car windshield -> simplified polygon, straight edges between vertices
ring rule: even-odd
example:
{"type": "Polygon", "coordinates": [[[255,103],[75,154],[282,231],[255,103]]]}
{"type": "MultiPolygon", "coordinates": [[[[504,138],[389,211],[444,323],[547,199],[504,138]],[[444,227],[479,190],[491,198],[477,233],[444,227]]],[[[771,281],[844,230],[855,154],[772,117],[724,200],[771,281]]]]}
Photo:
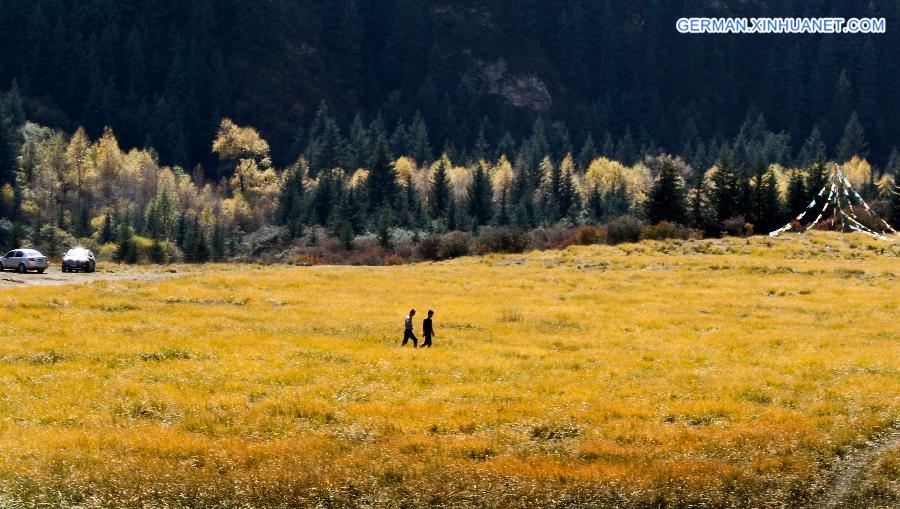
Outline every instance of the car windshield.
{"type": "Polygon", "coordinates": [[[34,257],[42,257],[43,255],[39,252],[35,250],[24,250],[25,256],[34,257]]]}
{"type": "Polygon", "coordinates": [[[74,248],[69,250],[66,254],[67,257],[87,257],[89,253],[87,249],[81,248],[74,248]]]}

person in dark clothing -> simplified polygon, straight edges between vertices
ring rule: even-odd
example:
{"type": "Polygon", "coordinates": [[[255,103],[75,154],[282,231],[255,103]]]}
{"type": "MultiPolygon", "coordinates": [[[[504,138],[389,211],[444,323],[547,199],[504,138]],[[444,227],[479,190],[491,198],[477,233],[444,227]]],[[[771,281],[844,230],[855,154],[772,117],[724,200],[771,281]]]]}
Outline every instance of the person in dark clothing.
{"type": "Polygon", "coordinates": [[[432,346],[432,337],[434,336],[433,323],[432,318],[434,314],[434,310],[429,310],[427,317],[423,322],[423,329],[424,341],[421,347],[423,348],[432,346]]]}
{"type": "Polygon", "coordinates": [[[410,339],[411,339],[413,343],[413,347],[416,348],[418,343],[418,340],[413,331],[413,324],[412,320],[416,313],[416,312],[413,308],[405,319],[404,326],[404,335],[401,347],[402,346],[405,346],[410,339]]]}

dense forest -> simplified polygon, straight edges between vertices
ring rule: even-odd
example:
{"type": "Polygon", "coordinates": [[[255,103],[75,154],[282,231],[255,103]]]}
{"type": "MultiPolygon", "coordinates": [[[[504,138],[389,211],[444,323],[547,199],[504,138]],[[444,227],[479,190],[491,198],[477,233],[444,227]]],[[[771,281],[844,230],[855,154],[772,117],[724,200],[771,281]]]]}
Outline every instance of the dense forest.
{"type": "Polygon", "coordinates": [[[900,75],[894,63],[900,35],[891,28],[900,17],[900,4],[826,0],[772,6],[765,2],[466,1],[360,0],[240,2],[231,0],[178,2],[103,0],[0,0],[0,179],[0,248],[26,241],[45,246],[88,241],[126,255],[135,237],[158,259],[219,259],[255,252],[260,237],[276,236],[280,245],[325,234],[351,250],[354,238],[374,234],[385,247],[401,231],[427,235],[455,231],[478,232],[484,226],[530,229],[607,223],[623,215],[654,224],[664,219],[712,235],[727,231],[766,231],[783,223],[817,190],[832,161],[841,164],[879,211],[895,216],[900,168],[896,135],[900,126],[900,96],[893,89],[900,75]],[[886,17],[888,33],[876,35],[707,36],[677,34],[674,19],[701,15],[886,17]]]}

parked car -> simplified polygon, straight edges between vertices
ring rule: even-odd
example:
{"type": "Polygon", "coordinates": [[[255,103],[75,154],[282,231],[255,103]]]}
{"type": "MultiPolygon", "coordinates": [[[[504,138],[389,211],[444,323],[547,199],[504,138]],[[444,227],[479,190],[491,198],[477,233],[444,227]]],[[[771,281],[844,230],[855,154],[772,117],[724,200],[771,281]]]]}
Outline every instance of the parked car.
{"type": "Polygon", "coordinates": [[[33,270],[43,274],[49,265],[49,259],[36,250],[30,249],[18,249],[9,252],[4,256],[0,258],[0,270],[12,269],[20,273],[24,273],[33,270]]]}
{"type": "Polygon", "coordinates": [[[75,271],[94,272],[96,268],[96,263],[94,254],[88,249],[79,247],[70,249],[67,251],[62,260],[62,272],[71,272],[75,271]]]}

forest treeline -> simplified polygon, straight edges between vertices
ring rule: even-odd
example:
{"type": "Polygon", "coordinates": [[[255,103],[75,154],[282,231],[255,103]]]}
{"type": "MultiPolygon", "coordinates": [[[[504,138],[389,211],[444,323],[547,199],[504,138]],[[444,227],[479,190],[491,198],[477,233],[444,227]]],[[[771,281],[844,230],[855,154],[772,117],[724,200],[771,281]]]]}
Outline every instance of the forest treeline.
{"type": "Polygon", "coordinates": [[[307,130],[321,100],[327,101],[341,126],[350,126],[357,111],[370,120],[380,113],[390,134],[402,122],[407,130],[417,110],[427,125],[434,154],[446,152],[454,162],[479,158],[473,151],[480,136],[493,147],[527,138],[538,115],[544,119],[549,153],[555,160],[579,149],[590,134],[599,147],[608,141],[623,148],[615,158],[630,166],[646,153],[675,152],[694,167],[709,167],[723,141],[733,139],[745,119],[764,115],[772,132],[785,134],[795,153],[814,130],[824,143],[827,158],[843,159],[838,148],[845,127],[854,115],[870,141],[861,155],[881,167],[886,165],[900,131],[900,100],[896,49],[900,45],[900,3],[863,0],[818,0],[802,2],[712,1],[697,2],[590,0],[383,0],[285,0],[262,2],[239,0],[193,0],[189,2],[114,0],[0,0],[0,89],[7,90],[15,79],[25,97],[30,119],[72,133],[80,124],[95,139],[110,125],[124,146],[155,147],[162,164],[186,167],[200,162],[217,178],[209,143],[224,116],[257,128],[272,144],[272,160],[285,167],[306,149],[307,130]],[[803,16],[886,17],[886,34],[763,36],[678,34],[673,22],[683,16],[803,16]]]}
{"type": "MultiPolygon", "coordinates": [[[[75,244],[92,246],[106,258],[124,261],[221,261],[229,258],[298,253],[298,247],[347,253],[375,248],[387,253],[403,244],[404,255],[437,258],[469,253],[472,239],[481,239],[484,250],[524,249],[529,243],[527,231],[573,230],[584,225],[581,242],[598,242],[607,237],[635,241],[649,224],[649,235],[676,236],[764,233],[785,224],[827,183],[834,163],[825,159],[825,143],[813,136],[796,155],[789,152],[782,135],[768,131],[762,116],[744,123],[736,137],[717,147],[711,165],[695,167],[681,158],[660,152],[630,161],[622,145],[595,145],[589,137],[579,149],[554,158],[540,118],[526,139],[494,146],[480,139],[467,160],[457,160],[430,147],[425,121],[416,115],[408,129],[389,132],[380,116],[364,123],[360,116],[344,131],[323,102],[309,130],[302,156],[282,169],[272,163],[270,144],[254,129],[223,118],[210,146],[220,177],[207,175],[201,164],[190,169],[161,165],[154,149],[123,149],[110,127],[94,140],[81,128],[70,134],[27,121],[19,91],[14,88],[0,98],[0,124],[9,143],[3,148],[15,167],[13,178],[0,185],[0,245],[5,248],[31,243],[52,256],[75,244]]],[[[842,165],[845,174],[879,212],[900,219],[900,158],[895,156],[885,169],[874,168],[855,150],[867,144],[860,126],[850,123],[841,137],[842,165]]]]}

